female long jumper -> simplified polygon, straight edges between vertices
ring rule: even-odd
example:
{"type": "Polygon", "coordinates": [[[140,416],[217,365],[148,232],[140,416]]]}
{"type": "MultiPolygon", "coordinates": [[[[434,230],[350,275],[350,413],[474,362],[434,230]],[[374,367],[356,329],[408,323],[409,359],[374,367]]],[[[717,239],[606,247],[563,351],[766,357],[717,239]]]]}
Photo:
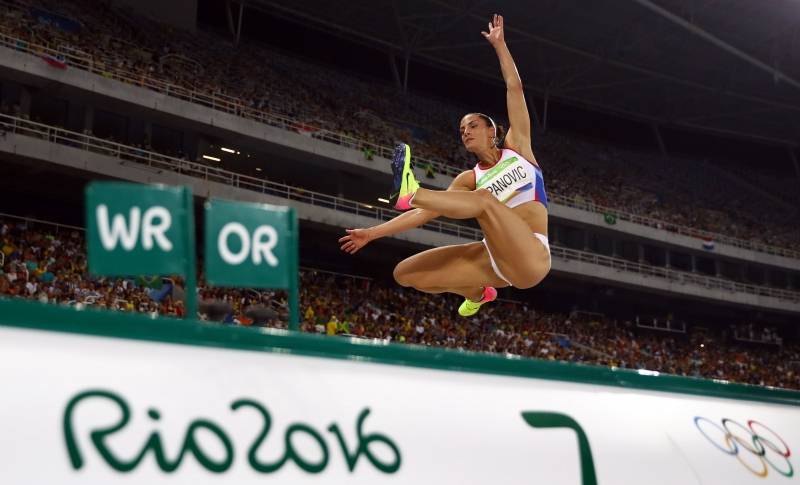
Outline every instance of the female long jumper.
{"type": "Polygon", "coordinates": [[[473,316],[482,304],[494,300],[497,294],[496,288],[510,286],[523,289],[538,285],[550,271],[551,259],[547,235],[548,205],[541,169],[533,154],[531,143],[531,124],[520,77],[504,39],[503,16],[494,15],[484,36],[496,51],[505,83],[509,126],[507,135],[503,138],[492,118],[482,113],[468,113],[460,122],[461,139],[466,149],[478,158],[475,167],[458,175],[446,191],[421,188],[412,171],[410,149],[405,143],[397,147],[392,161],[395,208],[405,212],[389,221],[373,227],[347,230],[347,235],[339,240],[342,250],[352,254],[373,240],[420,226],[439,216],[457,219],[475,218],[486,236],[482,242],[445,246],[425,251],[401,261],[394,270],[394,277],[398,284],[429,293],[452,292],[466,298],[458,310],[462,316],[473,316]]]}

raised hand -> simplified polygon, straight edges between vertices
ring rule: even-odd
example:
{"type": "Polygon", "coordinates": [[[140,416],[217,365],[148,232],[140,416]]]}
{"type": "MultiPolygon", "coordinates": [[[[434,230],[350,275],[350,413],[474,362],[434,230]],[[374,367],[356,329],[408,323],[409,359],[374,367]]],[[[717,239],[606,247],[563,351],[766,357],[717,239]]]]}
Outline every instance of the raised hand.
{"type": "Polygon", "coordinates": [[[494,13],[492,20],[488,24],[488,32],[482,30],[481,34],[495,47],[504,43],[503,16],[494,13]]]}
{"type": "Polygon", "coordinates": [[[351,254],[355,253],[372,240],[371,232],[367,229],[360,229],[346,229],[347,235],[339,239],[339,243],[341,244],[341,250],[351,254]]]}

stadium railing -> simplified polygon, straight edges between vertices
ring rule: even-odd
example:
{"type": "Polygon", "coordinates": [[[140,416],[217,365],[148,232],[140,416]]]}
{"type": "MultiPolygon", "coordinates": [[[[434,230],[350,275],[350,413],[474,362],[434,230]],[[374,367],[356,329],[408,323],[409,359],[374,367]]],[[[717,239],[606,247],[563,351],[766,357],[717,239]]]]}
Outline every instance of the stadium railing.
{"type": "Polygon", "coordinates": [[[551,248],[552,257],[561,257],[566,260],[586,262],[619,270],[658,278],[680,284],[691,284],[714,290],[723,290],[771,297],[794,302],[800,302],[800,292],[773,288],[764,286],[745,284],[721,278],[707,276],[644,264],[602,255],[555,246],[551,248]]]}
{"type": "MultiPolygon", "coordinates": [[[[32,137],[117,158],[123,162],[132,161],[145,165],[156,170],[166,170],[282,198],[381,220],[389,220],[401,214],[397,211],[367,204],[241,174],[210,166],[177,158],[79,133],[7,115],[0,114],[0,127],[3,131],[32,137]]],[[[481,231],[467,226],[439,221],[433,221],[423,225],[424,229],[468,239],[479,240],[483,237],[481,231]]]]}
{"type": "MultiPolygon", "coordinates": [[[[354,149],[370,148],[380,157],[391,158],[394,148],[381,145],[316,127],[300,120],[250,107],[242,99],[220,93],[208,93],[160,80],[116,66],[114,59],[96,55],[89,57],[63,47],[56,49],[24,40],[0,31],[0,45],[36,56],[54,56],[70,66],[112,79],[155,91],[173,97],[252,120],[271,126],[295,132],[307,132],[314,138],[354,149]]],[[[689,237],[709,240],[743,249],[800,260],[800,251],[759,243],[709,231],[687,227],[667,221],[639,215],[600,205],[578,198],[555,194],[549,194],[552,202],[574,208],[600,214],[613,214],[617,219],[689,237]]],[[[414,157],[415,161],[431,165],[436,172],[454,177],[464,170],[445,163],[420,157],[414,157]]]]}
{"type": "Polygon", "coordinates": [[[73,231],[75,230],[83,232],[84,228],[78,226],[74,226],[66,224],[56,223],[55,222],[28,217],[24,217],[0,212],[0,219],[11,220],[33,223],[54,227],[56,234],[60,231],[73,231]]]}
{"type": "MultiPolygon", "coordinates": [[[[400,212],[390,209],[375,207],[367,204],[262,179],[125,145],[92,136],[39,123],[12,116],[0,114],[0,129],[6,132],[32,137],[117,158],[123,163],[130,161],[143,164],[155,170],[166,170],[202,179],[299,202],[385,221],[397,216],[400,212]]],[[[622,259],[556,246],[551,247],[553,257],[559,257],[565,260],[585,262],[633,273],[660,278],[674,283],[699,285],[708,289],[716,289],[777,298],[793,302],[800,302],[800,292],[740,283],[729,280],[653,266],[622,259]]],[[[483,236],[481,230],[449,222],[433,221],[423,225],[424,229],[471,240],[480,240],[483,236]]]]}

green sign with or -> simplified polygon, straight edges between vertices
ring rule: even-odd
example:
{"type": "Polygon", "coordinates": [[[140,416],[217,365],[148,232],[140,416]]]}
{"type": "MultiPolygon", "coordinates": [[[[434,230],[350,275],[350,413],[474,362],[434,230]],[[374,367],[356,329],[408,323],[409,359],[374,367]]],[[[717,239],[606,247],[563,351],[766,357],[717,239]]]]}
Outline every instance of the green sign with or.
{"type": "Polygon", "coordinates": [[[119,182],[93,182],[86,189],[87,246],[89,271],[97,275],[118,276],[153,275],[185,275],[187,292],[186,315],[195,318],[195,260],[194,221],[192,194],[188,188],[157,185],[147,185],[119,182]]]}
{"type": "Polygon", "coordinates": [[[296,327],[298,315],[297,308],[298,264],[298,230],[297,219],[294,209],[288,207],[218,200],[211,200],[205,204],[205,278],[208,284],[215,286],[288,289],[289,293],[290,313],[290,328],[296,327]]]}

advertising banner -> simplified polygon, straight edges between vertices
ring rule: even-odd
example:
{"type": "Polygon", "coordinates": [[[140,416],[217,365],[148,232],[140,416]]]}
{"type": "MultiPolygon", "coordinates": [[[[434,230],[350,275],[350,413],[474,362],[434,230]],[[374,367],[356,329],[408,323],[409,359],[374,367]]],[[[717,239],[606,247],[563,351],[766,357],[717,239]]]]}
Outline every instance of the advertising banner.
{"type": "MultiPolygon", "coordinates": [[[[189,328],[190,321],[152,322],[141,327],[109,317],[104,333],[119,332],[117,337],[51,331],[0,325],[0,464],[2,484],[191,484],[212,483],[445,484],[780,484],[797,482],[797,455],[800,444],[800,409],[796,405],[733,399],[482,372],[467,372],[435,367],[451,359],[448,353],[378,345],[373,355],[401,355],[408,365],[384,364],[380,358],[348,357],[346,349],[367,346],[344,343],[344,339],[275,333],[269,342],[257,340],[268,332],[239,332],[219,347],[181,344],[183,329],[197,341],[204,332],[232,331],[207,327],[189,328]],[[164,342],[141,340],[151,329],[163,327],[164,342]],[[316,355],[301,355],[286,349],[297,345],[316,346],[316,355]],[[414,354],[436,353],[417,367],[414,354]]],[[[500,359],[487,359],[487,367],[504,368],[500,359]]]]}

